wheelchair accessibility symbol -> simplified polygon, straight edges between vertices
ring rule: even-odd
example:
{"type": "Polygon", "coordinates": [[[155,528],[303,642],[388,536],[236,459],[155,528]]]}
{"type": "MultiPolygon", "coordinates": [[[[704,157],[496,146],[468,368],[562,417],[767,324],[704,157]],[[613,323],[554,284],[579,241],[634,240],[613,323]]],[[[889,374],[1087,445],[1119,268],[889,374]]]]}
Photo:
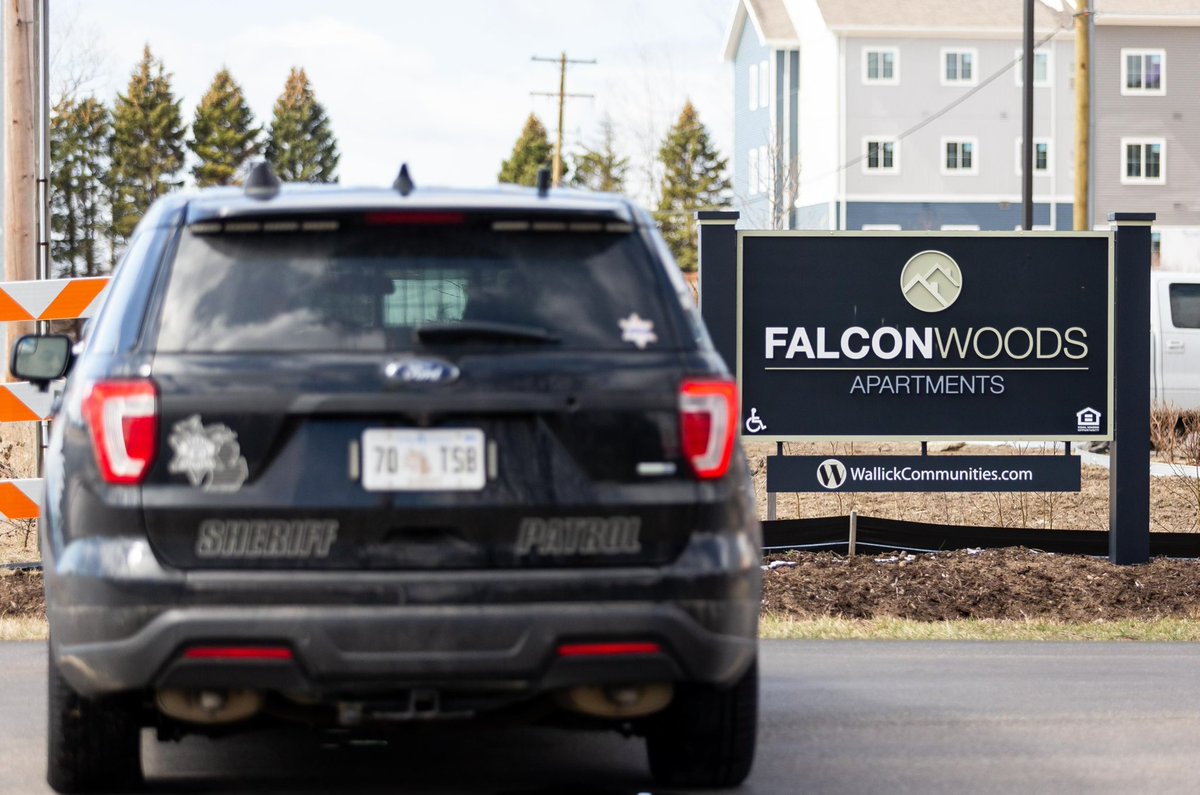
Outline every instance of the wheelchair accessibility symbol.
{"type": "Polygon", "coordinates": [[[767,426],[757,414],[757,408],[751,408],[751,414],[745,423],[746,430],[750,433],[757,433],[765,430],[767,426]]]}

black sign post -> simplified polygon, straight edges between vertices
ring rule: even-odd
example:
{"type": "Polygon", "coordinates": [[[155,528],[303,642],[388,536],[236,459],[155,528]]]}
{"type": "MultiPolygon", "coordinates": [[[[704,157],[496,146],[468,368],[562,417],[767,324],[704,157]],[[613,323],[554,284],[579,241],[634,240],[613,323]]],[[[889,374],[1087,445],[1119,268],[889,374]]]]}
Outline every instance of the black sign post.
{"type": "Polygon", "coordinates": [[[1151,224],[1157,216],[1153,213],[1115,213],[1108,216],[1115,236],[1116,266],[1116,295],[1115,330],[1116,334],[1115,413],[1116,432],[1110,451],[1110,516],[1109,537],[1110,559],[1115,564],[1139,564],[1149,561],[1149,517],[1150,349],[1150,274],[1151,224]]]}
{"type": "Polygon", "coordinates": [[[696,213],[699,230],[699,260],[704,264],[700,269],[699,290],[702,314],[714,343],[730,371],[734,371],[737,359],[737,234],[735,226],[740,214],[735,211],[700,211],[696,213]]]}

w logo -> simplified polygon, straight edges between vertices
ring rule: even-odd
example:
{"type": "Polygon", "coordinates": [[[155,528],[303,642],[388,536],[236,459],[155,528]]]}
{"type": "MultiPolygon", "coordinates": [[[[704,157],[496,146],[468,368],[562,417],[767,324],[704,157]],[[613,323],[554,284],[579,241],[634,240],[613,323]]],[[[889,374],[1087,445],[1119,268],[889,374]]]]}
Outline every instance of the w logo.
{"type": "Polygon", "coordinates": [[[847,470],[844,464],[836,459],[826,459],[817,466],[817,479],[820,484],[827,489],[834,490],[840,488],[845,482],[847,478],[847,470]]]}

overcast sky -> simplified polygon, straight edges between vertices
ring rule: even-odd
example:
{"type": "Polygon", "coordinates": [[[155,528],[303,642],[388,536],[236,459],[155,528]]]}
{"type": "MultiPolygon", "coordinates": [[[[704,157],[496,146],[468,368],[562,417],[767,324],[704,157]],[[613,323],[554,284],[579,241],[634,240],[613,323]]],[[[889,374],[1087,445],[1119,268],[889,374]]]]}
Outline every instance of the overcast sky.
{"type": "Polygon", "coordinates": [[[206,0],[200,3],[157,0],[53,0],[50,31],[57,73],[74,62],[94,63],[91,90],[107,101],[124,88],[146,42],[171,74],[187,120],[219,67],[228,66],[264,126],[291,66],[304,66],[330,116],[341,150],[340,176],[346,184],[389,184],[401,160],[408,162],[418,184],[493,185],[502,159],[508,155],[528,113],[536,112],[553,136],[557,101],[530,96],[530,91],[557,91],[557,65],[530,61],[532,56],[596,59],[598,64],[570,67],[566,90],[596,97],[567,101],[566,144],[594,141],[601,114],[610,113],[635,166],[656,149],[660,138],[690,96],[726,157],[732,140],[731,72],[719,57],[734,0],[368,0],[206,0]]]}

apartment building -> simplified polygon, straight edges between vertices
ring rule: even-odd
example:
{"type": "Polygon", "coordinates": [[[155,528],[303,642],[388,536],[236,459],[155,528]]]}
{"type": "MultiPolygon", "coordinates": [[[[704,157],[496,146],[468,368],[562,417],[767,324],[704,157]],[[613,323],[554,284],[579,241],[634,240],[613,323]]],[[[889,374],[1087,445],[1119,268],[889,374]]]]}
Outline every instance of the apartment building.
{"type": "Polygon", "coordinates": [[[1166,270],[1200,271],[1200,0],[1096,0],[1096,34],[1093,50],[1095,132],[1093,141],[1094,223],[1100,226],[1112,211],[1156,212],[1154,232],[1155,257],[1166,270]]]}
{"type": "MultiPolygon", "coordinates": [[[[723,54],[735,71],[734,188],[745,226],[776,228],[916,230],[1012,230],[1021,220],[1022,63],[1023,3],[1019,0],[736,0],[723,54]]],[[[1159,214],[1164,265],[1200,271],[1200,191],[1200,0],[1095,0],[1093,173],[1095,225],[1104,225],[1109,211],[1153,210],[1159,214]]],[[[1072,228],[1074,177],[1074,15],[1069,1],[1040,0],[1035,12],[1034,113],[1034,224],[1042,230],[1072,228]]]]}

